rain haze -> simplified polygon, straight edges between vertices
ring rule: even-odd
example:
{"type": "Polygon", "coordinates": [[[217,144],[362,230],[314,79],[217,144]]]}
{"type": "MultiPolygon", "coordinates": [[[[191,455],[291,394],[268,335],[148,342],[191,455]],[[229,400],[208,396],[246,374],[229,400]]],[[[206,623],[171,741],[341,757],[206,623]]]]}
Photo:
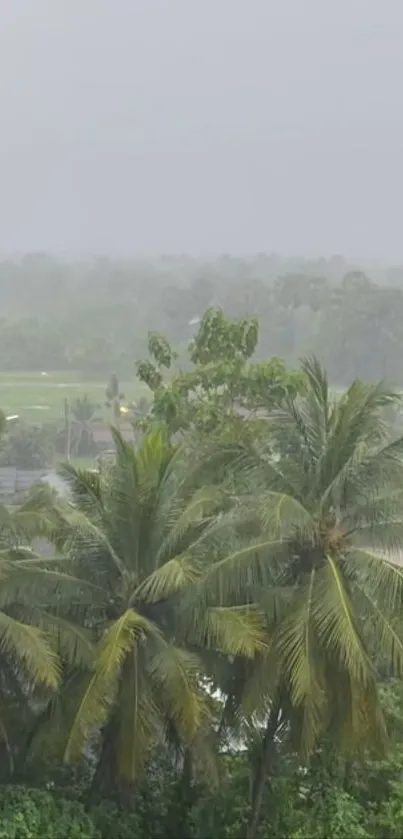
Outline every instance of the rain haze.
{"type": "Polygon", "coordinates": [[[2,130],[0,140],[0,250],[4,252],[37,250],[123,254],[173,252],[195,253],[277,251],[289,254],[346,254],[359,257],[395,260],[403,258],[400,224],[403,182],[402,147],[403,10],[400,0],[342,0],[332,4],[317,0],[190,0],[2,0],[0,42],[2,130]]]}
{"type": "Polygon", "coordinates": [[[85,839],[184,837],[376,839],[403,836],[403,234],[403,0],[36,0],[0,0],[0,835],[0,839],[34,836],[85,839]]]}

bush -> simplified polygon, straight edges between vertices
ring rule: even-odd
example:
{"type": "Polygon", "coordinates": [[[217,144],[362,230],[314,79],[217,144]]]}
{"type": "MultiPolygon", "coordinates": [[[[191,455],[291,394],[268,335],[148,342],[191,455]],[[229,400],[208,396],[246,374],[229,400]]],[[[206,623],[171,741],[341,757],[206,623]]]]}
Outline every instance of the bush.
{"type": "Polygon", "coordinates": [[[98,836],[102,839],[150,839],[156,836],[152,829],[149,833],[141,824],[142,821],[136,811],[131,810],[127,811],[118,809],[112,802],[104,802],[94,808],[91,812],[91,816],[96,827],[98,836]]]}
{"type": "Polygon", "coordinates": [[[87,815],[79,802],[73,802],[57,798],[46,792],[18,787],[3,787],[0,791],[0,839],[99,839],[99,835],[91,818],[87,815]]]}
{"type": "Polygon", "coordinates": [[[53,461],[54,449],[49,429],[45,427],[32,426],[19,422],[15,426],[11,426],[8,432],[1,441],[0,458],[0,465],[5,467],[10,466],[16,467],[19,469],[40,469],[50,467],[53,461]]]}

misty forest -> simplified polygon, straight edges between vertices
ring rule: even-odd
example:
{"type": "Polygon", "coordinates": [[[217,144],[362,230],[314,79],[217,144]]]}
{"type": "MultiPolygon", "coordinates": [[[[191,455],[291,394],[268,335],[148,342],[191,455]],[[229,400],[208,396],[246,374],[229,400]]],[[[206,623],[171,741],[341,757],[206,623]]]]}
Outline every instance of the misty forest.
{"type": "Polygon", "coordinates": [[[154,262],[104,259],[68,263],[44,254],[27,255],[19,261],[0,261],[0,292],[2,304],[0,327],[0,371],[75,371],[86,377],[106,375],[112,370],[125,377],[133,375],[133,360],[146,353],[148,330],[160,332],[173,342],[182,362],[186,362],[186,350],[197,320],[209,306],[221,306],[230,317],[259,317],[260,334],[256,357],[265,359],[277,355],[293,366],[303,354],[314,353],[324,362],[332,383],[343,386],[358,377],[373,381],[383,377],[399,385],[403,377],[400,360],[403,348],[403,267],[361,267],[347,262],[341,257],[313,260],[286,259],[262,253],[248,260],[227,256],[202,262],[188,257],[166,257],[154,262]]]}
{"type": "Polygon", "coordinates": [[[261,839],[351,837],[400,837],[403,833],[403,371],[403,268],[358,267],[341,259],[293,260],[263,253],[247,260],[228,256],[202,261],[183,256],[152,261],[100,259],[70,261],[38,253],[0,263],[0,385],[0,835],[6,839],[109,839],[261,839]]]}

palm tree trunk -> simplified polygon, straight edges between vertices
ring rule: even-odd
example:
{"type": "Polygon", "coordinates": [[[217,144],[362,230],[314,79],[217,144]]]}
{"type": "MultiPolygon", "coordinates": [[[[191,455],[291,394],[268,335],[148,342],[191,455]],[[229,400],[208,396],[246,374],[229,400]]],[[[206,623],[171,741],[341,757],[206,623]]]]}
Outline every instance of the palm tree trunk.
{"type": "Polygon", "coordinates": [[[119,798],[119,785],[117,780],[116,765],[115,739],[116,727],[115,720],[112,718],[106,725],[103,731],[102,738],[102,742],[95,771],[88,792],[88,803],[91,804],[107,791],[107,794],[117,802],[119,798]]]}
{"type": "Polygon", "coordinates": [[[71,446],[71,418],[70,407],[69,403],[67,399],[65,399],[64,407],[65,413],[65,425],[66,447],[66,460],[68,461],[70,460],[71,446]]]}
{"type": "MultiPolygon", "coordinates": [[[[2,760],[2,774],[4,771],[3,783],[5,778],[6,783],[12,783],[13,778],[15,771],[15,763],[13,753],[7,733],[7,732],[4,726],[0,724],[0,734],[5,755],[7,760],[5,761],[2,760]],[[7,769],[5,764],[7,761],[7,769]]],[[[0,755],[2,750],[0,746],[0,755]]]]}
{"type": "Polygon", "coordinates": [[[274,738],[279,724],[280,708],[280,704],[278,700],[273,703],[267,722],[265,733],[263,739],[259,761],[255,777],[253,781],[252,790],[251,815],[249,821],[247,832],[246,839],[255,839],[259,826],[264,800],[265,788],[268,781],[269,771],[271,767],[274,755],[274,738]]]}

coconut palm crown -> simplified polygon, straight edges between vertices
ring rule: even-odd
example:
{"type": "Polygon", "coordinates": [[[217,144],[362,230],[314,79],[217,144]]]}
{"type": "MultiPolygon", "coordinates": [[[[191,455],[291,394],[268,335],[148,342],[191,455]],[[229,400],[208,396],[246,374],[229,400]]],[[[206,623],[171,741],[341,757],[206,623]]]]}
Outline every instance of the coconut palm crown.
{"type": "Polygon", "coordinates": [[[382,384],[368,385],[356,381],[344,395],[331,395],[325,373],[315,358],[302,362],[306,381],[304,392],[286,402],[267,421],[266,433],[257,435],[254,444],[232,452],[232,461],[242,492],[238,501],[242,520],[230,553],[223,544],[221,561],[216,563],[204,582],[207,600],[220,592],[224,600],[247,597],[265,609],[270,644],[267,651],[246,678],[238,678],[234,691],[242,695],[243,707],[267,714],[274,697],[283,699],[305,754],[310,755],[324,734],[333,736],[349,750],[364,745],[383,745],[386,730],[379,706],[376,685],[376,667],[380,665],[390,671],[403,670],[403,639],[400,626],[403,606],[403,570],[401,563],[403,536],[403,438],[391,438],[385,418],[385,408],[400,399],[395,392],[382,384]]]}
{"type": "Polygon", "coordinates": [[[84,621],[93,631],[97,644],[94,666],[82,683],[78,698],[76,692],[65,748],[65,760],[79,759],[84,747],[96,738],[101,741],[99,766],[107,767],[112,777],[133,783],[155,748],[169,736],[199,756],[206,742],[205,735],[212,701],[204,686],[204,672],[200,653],[209,646],[226,654],[250,656],[263,649],[262,622],[252,612],[220,608],[218,603],[203,611],[192,609],[192,588],[203,574],[203,534],[213,526],[221,490],[215,487],[194,488],[193,467],[160,429],[147,434],[139,449],[125,441],[115,429],[116,461],[97,472],[79,470],[69,464],[64,470],[71,490],[69,503],[59,502],[55,510],[59,545],[70,559],[72,571],[97,587],[99,592],[84,621]]]}

